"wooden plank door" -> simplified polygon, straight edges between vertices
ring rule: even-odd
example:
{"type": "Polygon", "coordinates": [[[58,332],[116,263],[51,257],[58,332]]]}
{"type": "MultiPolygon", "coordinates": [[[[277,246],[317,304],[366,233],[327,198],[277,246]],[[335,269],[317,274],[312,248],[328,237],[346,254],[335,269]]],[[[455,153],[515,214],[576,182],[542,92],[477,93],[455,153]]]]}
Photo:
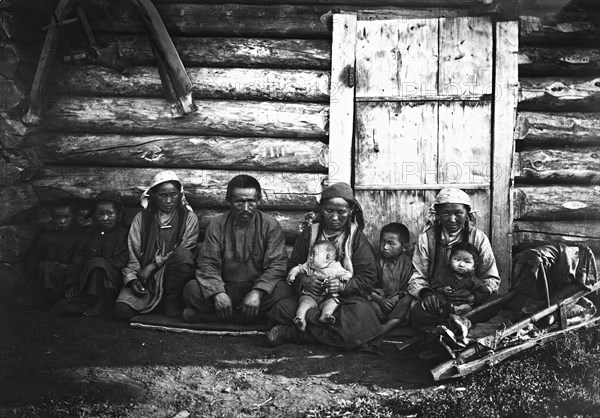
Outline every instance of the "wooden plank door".
{"type": "MultiPolygon", "coordinates": [[[[509,31],[509,40],[503,39],[501,47],[511,52],[499,61],[494,46],[500,35],[507,36],[507,31],[494,30],[494,25],[488,17],[472,17],[425,19],[358,20],[341,14],[337,21],[346,33],[356,27],[354,83],[346,83],[339,89],[347,92],[354,87],[353,174],[354,188],[366,214],[366,235],[374,245],[378,242],[378,230],[386,223],[397,221],[407,225],[414,239],[423,230],[429,206],[440,189],[447,187],[459,187],[470,195],[477,213],[477,226],[491,238],[498,237],[499,247],[494,246],[502,275],[507,276],[510,263],[510,245],[511,209],[510,195],[512,152],[512,127],[516,106],[516,60],[508,59],[516,54],[516,32],[509,31]],[[498,63],[511,66],[511,70],[495,71],[498,63]],[[506,87],[493,82],[510,78],[506,87]],[[494,142],[496,129],[504,131],[494,142]],[[505,100],[497,100],[502,94],[505,100]]],[[[342,56],[345,63],[351,62],[347,48],[342,55],[336,54],[335,43],[332,57],[332,84],[336,74],[333,70],[343,64],[337,57],[342,56]]],[[[340,106],[332,103],[332,135],[337,131],[333,115],[339,115],[340,106]]],[[[330,147],[337,149],[344,140],[331,136],[330,147]]],[[[348,115],[351,110],[345,100],[343,114],[348,115]]]]}

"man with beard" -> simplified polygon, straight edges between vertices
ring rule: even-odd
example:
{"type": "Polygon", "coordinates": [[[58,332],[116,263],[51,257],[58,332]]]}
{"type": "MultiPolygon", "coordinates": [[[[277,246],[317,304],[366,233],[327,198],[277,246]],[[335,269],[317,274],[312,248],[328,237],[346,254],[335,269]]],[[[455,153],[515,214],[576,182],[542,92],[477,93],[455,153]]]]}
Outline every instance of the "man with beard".
{"type": "Polygon", "coordinates": [[[277,301],[293,295],[292,289],[285,280],[287,269],[287,256],[283,232],[277,220],[257,209],[261,198],[261,185],[255,178],[247,175],[238,175],[230,181],[227,188],[226,199],[230,207],[229,211],[211,220],[205,234],[205,239],[197,260],[196,279],[187,283],[184,290],[184,299],[186,306],[183,313],[183,319],[188,322],[224,322],[247,323],[265,319],[266,314],[277,301]]]}

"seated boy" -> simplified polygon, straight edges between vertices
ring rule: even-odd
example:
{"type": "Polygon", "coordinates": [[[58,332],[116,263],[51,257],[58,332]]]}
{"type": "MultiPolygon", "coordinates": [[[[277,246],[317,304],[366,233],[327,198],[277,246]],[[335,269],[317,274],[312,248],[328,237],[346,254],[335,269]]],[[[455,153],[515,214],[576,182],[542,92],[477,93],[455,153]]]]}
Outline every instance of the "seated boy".
{"type": "Polygon", "coordinates": [[[405,253],[410,241],[410,235],[406,226],[400,223],[391,223],[384,226],[380,232],[379,251],[377,263],[378,269],[377,281],[371,295],[372,305],[382,324],[385,333],[397,326],[407,324],[411,305],[414,298],[407,293],[407,286],[412,270],[412,258],[405,253]]]}
{"type": "MultiPolygon", "coordinates": [[[[335,247],[330,241],[322,240],[314,243],[310,250],[309,256],[307,262],[292,268],[288,274],[287,281],[290,284],[294,282],[296,277],[299,273],[304,273],[308,275],[319,274],[323,275],[326,280],[332,278],[338,278],[341,282],[347,283],[353,275],[343,267],[337,260],[337,252],[335,247]]],[[[327,323],[335,323],[334,313],[339,304],[339,295],[335,293],[329,294],[314,294],[304,289],[299,299],[299,303],[294,321],[295,325],[303,332],[306,328],[306,314],[309,309],[316,308],[320,303],[322,312],[319,321],[327,323]]]]}
{"type": "Polygon", "coordinates": [[[80,231],[74,228],[75,209],[73,203],[67,200],[60,200],[53,203],[51,208],[52,222],[52,229],[42,233],[30,258],[29,268],[31,276],[29,284],[24,291],[15,302],[16,309],[20,311],[34,311],[52,306],[64,294],[65,288],[66,272],[73,259],[74,253],[80,237],[80,231]]]}

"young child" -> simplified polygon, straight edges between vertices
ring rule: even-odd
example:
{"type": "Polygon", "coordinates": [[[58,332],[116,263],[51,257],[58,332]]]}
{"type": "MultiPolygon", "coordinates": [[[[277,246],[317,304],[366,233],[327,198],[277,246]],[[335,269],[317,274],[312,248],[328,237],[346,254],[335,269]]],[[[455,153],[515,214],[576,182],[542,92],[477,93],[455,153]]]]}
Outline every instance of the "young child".
{"type": "Polygon", "coordinates": [[[480,303],[484,301],[489,297],[491,293],[488,287],[484,286],[483,282],[475,276],[475,271],[476,265],[479,259],[479,252],[475,246],[467,242],[459,242],[452,247],[450,255],[450,265],[438,272],[434,277],[431,286],[434,291],[446,297],[451,295],[457,290],[467,290],[473,293],[474,299],[468,303],[454,304],[448,301],[446,305],[447,309],[443,309],[443,315],[442,320],[448,319],[449,314],[455,314],[461,316],[473,309],[472,305],[480,303]]]}
{"type": "Polygon", "coordinates": [[[77,202],[76,206],[75,227],[85,229],[93,224],[93,220],[91,215],[93,210],[93,205],[90,201],[81,199],[77,202]]]}
{"type": "MultiPolygon", "coordinates": [[[[337,278],[343,283],[347,283],[353,275],[348,271],[336,260],[337,256],[337,252],[335,246],[330,242],[325,240],[321,240],[314,243],[310,250],[307,262],[292,268],[288,274],[287,281],[289,284],[293,283],[299,273],[304,273],[308,275],[319,274],[325,277],[325,281],[333,278],[337,278]]],[[[294,321],[295,325],[303,332],[306,328],[306,314],[309,309],[314,308],[320,305],[321,309],[321,315],[318,321],[326,323],[335,323],[334,313],[339,304],[339,295],[335,293],[329,294],[325,293],[321,294],[312,293],[304,289],[299,299],[299,304],[294,321]]]]}
{"type": "Polygon", "coordinates": [[[24,291],[15,302],[15,309],[23,312],[40,310],[54,305],[60,296],[64,294],[66,272],[73,260],[74,253],[80,237],[80,231],[74,228],[75,208],[73,202],[66,200],[58,200],[53,203],[51,208],[52,224],[51,229],[42,233],[30,258],[29,269],[32,278],[24,291]]]}
{"type": "Polygon", "coordinates": [[[122,286],[122,276],[121,271],[127,264],[129,257],[127,242],[128,228],[120,223],[122,208],[120,195],[109,192],[103,192],[97,198],[92,209],[92,214],[95,224],[85,230],[80,244],[76,249],[73,262],[69,268],[67,274],[65,297],[56,309],[56,313],[71,314],[82,314],[86,316],[96,316],[113,307],[116,298],[122,286]]]}
{"type": "Polygon", "coordinates": [[[412,261],[410,256],[405,253],[410,241],[410,235],[406,226],[400,223],[391,223],[384,226],[380,231],[379,252],[377,263],[378,271],[377,281],[371,295],[372,305],[386,333],[396,326],[408,323],[411,304],[414,298],[407,293],[407,286],[412,270],[412,261]]]}

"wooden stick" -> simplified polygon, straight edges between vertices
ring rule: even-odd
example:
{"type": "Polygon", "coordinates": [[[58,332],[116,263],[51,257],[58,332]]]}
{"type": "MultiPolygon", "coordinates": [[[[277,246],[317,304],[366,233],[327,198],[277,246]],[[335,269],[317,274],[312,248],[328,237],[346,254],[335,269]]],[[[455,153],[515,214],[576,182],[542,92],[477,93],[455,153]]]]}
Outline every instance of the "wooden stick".
{"type": "Polygon", "coordinates": [[[475,314],[480,312],[488,308],[499,304],[504,302],[508,300],[516,294],[515,290],[508,293],[500,297],[489,301],[481,305],[476,307],[472,310],[466,313],[463,317],[465,318],[469,318],[475,314]]]}
{"type": "Polygon", "coordinates": [[[432,377],[437,381],[453,378],[462,377],[487,367],[492,367],[502,361],[514,355],[524,351],[534,346],[556,338],[567,332],[574,331],[581,328],[588,328],[600,325],[600,318],[596,317],[564,329],[559,330],[538,336],[519,345],[506,348],[496,353],[481,359],[477,359],[460,365],[459,361],[453,360],[443,363],[435,367],[431,371],[432,377]],[[457,371],[451,374],[449,373],[453,368],[457,371]]]}
{"type": "MultiPolygon", "coordinates": [[[[22,120],[26,124],[37,125],[40,121],[44,97],[44,89],[54,58],[54,53],[58,43],[58,34],[59,30],[57,25],[53,25],[48,29],[36,71],[30,94],[28,110],[22,120]]],[[[66,14],[70,7],[70,0],[61,0],[55,9],[51,23],[56,23],[66,14]]]]}
{"type": "Polygon", "coordinates": [[[154,325],[150,325],[138,323],[133,322],[129,325],[133,328],[162,331],[182,333],[187,333],[201,335],[229,336],[257,336],[264,335],[267,333],[264,331],[228,331],[206,330],[200,330],[154,325]]]}

